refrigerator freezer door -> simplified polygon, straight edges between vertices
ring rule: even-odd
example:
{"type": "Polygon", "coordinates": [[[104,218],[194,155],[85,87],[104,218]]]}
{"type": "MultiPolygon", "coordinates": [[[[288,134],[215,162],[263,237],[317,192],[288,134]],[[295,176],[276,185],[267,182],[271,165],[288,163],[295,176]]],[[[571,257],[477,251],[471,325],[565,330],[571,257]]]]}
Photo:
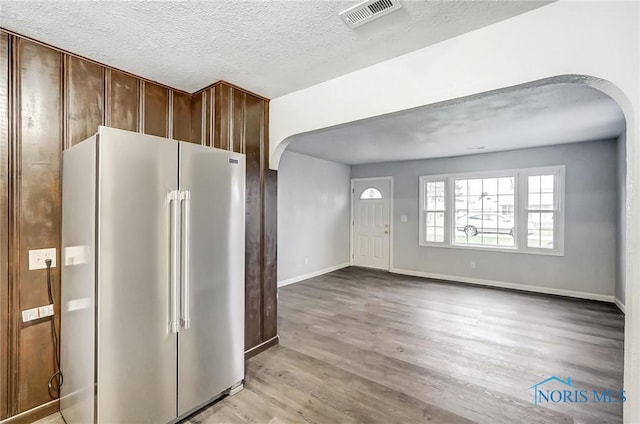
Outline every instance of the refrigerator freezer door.
{"type": "Polygon", "coordinates": [[[96,144],[95,136],[63,152],[62,215],[62,247],[61,334],[61,367],[64,371],[64,382],[60,399],[60,408],[66,422],[70,424],[94,423],[95,317],[95,262],[96,144]]]}
{"type": "Polygon", "coordinates": [[[99,257],[97,407],[98,423],[165,423],[176,419],[177,413],[177,334],[170,330],[171,307],[179,300],[170,296],[171,253],[170,238],[171,214],[170,193],[178,189],[178,143],[161,138],[101,127],[99,131],[99,257]]]}
{"type": "Polygon", "coordinates": [[[183,203],[182,218],[191,222],[185,222],[183,228],[190,227],[187,254],[189,258],[187,281],[182,280],[182,294],[188,293],[187,302],[188,316],[182,316],[182,326],[178,335],[178,394],[179,416],[183,415],[203,405],[244,378],[244,304],[245,160],[244,155],[180,142],[180,190],[183,194],[183,203]]]}

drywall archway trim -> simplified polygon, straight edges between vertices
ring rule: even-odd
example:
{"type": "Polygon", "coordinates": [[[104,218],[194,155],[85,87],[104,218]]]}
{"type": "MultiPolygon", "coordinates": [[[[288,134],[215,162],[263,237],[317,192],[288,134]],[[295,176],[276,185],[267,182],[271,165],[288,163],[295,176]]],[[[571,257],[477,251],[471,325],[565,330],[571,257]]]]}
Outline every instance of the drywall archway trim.
{"type": "MultiPolygon", "coordinates": [[[[602,93],[600,97],[609,99],[610,113],[619,116],[618,125],[624,125],[620,103],[629,103],[627,98],[614,86],[598,78],[580,75],[561,75],[506,88],[399,111],[290,136],[276,147],[275,154],[279,157],[289,146],[296,152],[314,156],[314,153],[294,149],[293,146],[302,146],[318,153],[320,158],[351,164],[383,160],[388,154],[388,160],[425,159],[422,155],[437,151],[438,134],[434,134],[429,143],[424,144],[424,137],[430,138],[428,132],[415,139],[411,136],[419,130],[419,124],[406,120],[409,115],[415,120],[432,122],[449,115],[456,124],[455,131],[460,145],[464,146],[466,141],[464,137],[465,128],[458,116],[464,117],[469,115],[469,105],[483,105],[482,110],[487,109],[490,117],[496,111],[491,111],[491,101],[501,103],[512,103],[514,98],[523,99],[531,95],[532,103],[552,111],[562,108],[554,103],[545,105],[545,101],[558,102],[550,93],[560,93],[558,95],[577,96],[571,93],[602,93]],[[394,138],[389,139],[389,134],[393,134],[393,128],[397,128],[399,137],[409,137],[402,141],[403,151],[397,152],[394,138]],[[366,137],[367,128],[378,128],[384,136],[378,136],[375,132],[366,137]],[[545,93],[541,100],[537,100],[535,93],[545,93]],[[614,93],[621,101],[612,100],[612,95],[606,93],[614,93]],[[349,140],[349,134],[354,134],[357,139],[349,140]],[[357,162],[360,158],[364,162],[357,162]]],[[[586,129],[591,122],[579,123],[582,119],[578,116],[572,116],[565,126],[560,119],[556,124],[564,126],[570,135],[566,140],[579,141],[580,134],[570,132],[574,124],[586,129]]],[[[516,116],[518,105],[508,113],[498,115],[504,116],[501,121],[498,117],[496,122],[505,122],[507,116],[517,119],[528,119],[532,111],[536,116],[530,116],[539,123],[541,117],[535,109],[528,109],[524,115],[516,116]]],[[[525,147],[537,147],[531,135],[546,137],[534,131],[521,141],[525,147]]],[[[442,152],[447,155],[466,154],[449,148],[442,152]]],[[[565,142],[556,135],[544,143],[565,142]]],[[[608,131],[622,131],[625,127],[609,128],[608,131]]],[[[502,128],[492,128],[498,138],[502,128]]],[[[600,116],[588,116],[584,115],[584,119],[593,119],[600,116]]],[[[545,112],[550,120],[557,118],[545,112]]],[[[481,116],[474,116],[471,122],[475,122],[481,116]]],[[[508,149],[517,148],[509,143],[508,149]]]]}

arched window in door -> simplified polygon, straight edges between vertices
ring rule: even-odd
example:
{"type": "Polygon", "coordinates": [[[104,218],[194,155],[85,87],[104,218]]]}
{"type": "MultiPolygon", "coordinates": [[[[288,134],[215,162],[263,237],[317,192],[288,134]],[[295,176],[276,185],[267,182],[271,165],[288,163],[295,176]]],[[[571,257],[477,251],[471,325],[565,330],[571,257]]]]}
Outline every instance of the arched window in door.
{"type": "Polygon", "coordinates": [[[373,187],[369,187],[364,190],[360,196],[360,199],[363,200],[378,199],[382,199],[383,197],[381,192],[377,189],[373,187]]]}

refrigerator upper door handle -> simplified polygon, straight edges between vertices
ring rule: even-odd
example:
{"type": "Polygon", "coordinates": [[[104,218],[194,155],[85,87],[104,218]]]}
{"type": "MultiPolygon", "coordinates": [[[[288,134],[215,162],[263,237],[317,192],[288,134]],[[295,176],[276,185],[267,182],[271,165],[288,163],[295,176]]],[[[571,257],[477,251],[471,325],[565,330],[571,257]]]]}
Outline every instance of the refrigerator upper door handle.
{"type": "Polygon", "coordinates": [[[180,275],[180,257],[179,234],[178,234],[180,222],[180,194],[178,190],[174,190],[169,193],[169,203],[171,216],[170,221],[170,311],[170,320],[169,324],[171,332],[176,333],[179,331],[179,307],[178,303],[179,291],[178,287],[180,275]]]}
{"type": "Polygon", "coordinates": [[[191,196],[189,190],[185,190],[180,193],[180,202],[185,204],[182,216],[182,235],[181,264],[181,286],[182,290],[181,297],[181,324],[187,330],[190,326],[190,283],[189,268],[190,238],[191,214],[190,210],[191,196]]]}

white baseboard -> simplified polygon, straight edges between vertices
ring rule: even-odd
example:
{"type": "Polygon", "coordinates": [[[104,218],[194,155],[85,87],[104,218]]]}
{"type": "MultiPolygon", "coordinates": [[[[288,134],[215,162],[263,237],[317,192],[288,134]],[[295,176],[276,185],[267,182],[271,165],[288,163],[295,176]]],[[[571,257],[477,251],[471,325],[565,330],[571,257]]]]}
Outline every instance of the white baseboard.
{"type": "Polygon", "coordinates": [[[523,291],[564,296],[584,299],[595,300],[614,303],[614,296],[560,289],[497,281],[479,279],[475,278],[436,274],[418,271],[393,268],[389,271],[398,274],[419,277],[441,280],[445,280],[486,286],[504,288],[523,291]]]}
{"type": "Polygon", "coordinates": [[[310,273],[280,281],[277,283],[277,287],[281,287],[302,281],[311,278],[331,272],[350,266],[349,262],[339,265],[312,272],[310,273]]]}
{"type": "Polygon", "coordinates": [[[617,307],[619,308],[622,313],[625,313],[625,306],[618,298],[614,298],[614,302],[617,307]]]}

